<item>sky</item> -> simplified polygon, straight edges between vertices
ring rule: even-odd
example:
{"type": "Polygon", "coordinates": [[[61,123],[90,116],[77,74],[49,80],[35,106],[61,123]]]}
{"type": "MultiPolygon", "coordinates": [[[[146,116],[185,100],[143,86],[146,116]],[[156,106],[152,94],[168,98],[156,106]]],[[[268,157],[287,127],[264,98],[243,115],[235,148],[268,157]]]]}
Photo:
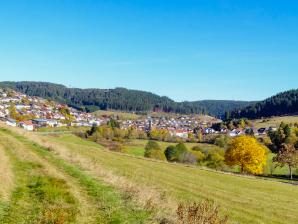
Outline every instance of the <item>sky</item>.
{"type": "Polygon", "coordinates": [[[0,81],[44,81],[62,84],[68,87],[91,88],[107,88],[122,87],[148,91],[171,98],[178,101],[187,100],[218,99],[241,100],[261,100],[281,91],[298,88],[298,1],[292,0],[124,0],[0,0],[0,81]]]}

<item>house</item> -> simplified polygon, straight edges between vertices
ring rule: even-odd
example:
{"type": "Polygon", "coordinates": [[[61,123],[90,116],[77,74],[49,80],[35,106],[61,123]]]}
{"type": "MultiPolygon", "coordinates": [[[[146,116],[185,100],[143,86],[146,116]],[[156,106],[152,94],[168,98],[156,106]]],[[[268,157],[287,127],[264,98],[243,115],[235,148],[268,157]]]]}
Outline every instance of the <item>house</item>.
{"type": "Polygon", "coordinates": [[[6,120],[6,124],[9,126],[11,126],[16,127],[17,125],[17,124],[16,120],[12,119],[10,119],[10,118],[6,120]]]}
{"type": "Polygon", "coordinates": [[[216,131],[212,128],[205,128],[203,132],[205,134],[214,134],[215,132],[216,131]]]}
{"type": "Polygon", "coordinates": [[[221,128],[220,133],[226,134],[228,131],[228,129],[226,128],[221,128]]]}
{"type": "Polygon", "coordinates": [[[47,125],[50,127],[57,127],[58,123],[58,121],[54,120],[47,120],[47,125]]]}
{"type": "Polygon", "coordinates": [[[261,135],[266,135],[267,133],[267,129],[265,128],[262,128],[258,129],[258,134],[261,135]]]}
{"type": "Polygon", "coordinates": [[[259,134],[258,129],[254,128],[246,128],[245,130],[245,134],[252,135],[253,133],[254,136],[258,136],[259,134]]]}
{"type": "Polygon", "coordinates": [[[28,105],[18,104],[16,105],[15,104],[15,108],[18,110],[29,109],[32,107],[28,105]]]}
{"type": "Polygon", "coordinates": [[[230,137],[234,137],[244,134],[243,130],[239,129],[233,129],[229,134],[230,137]]]}
{"type": "Polygon", "coordinates": [[[32,122],[35,126],[40,127],[56,127],[58,124],[59,123],[55,120],[47,119],[33,119],[32,122]]]}
{"type": "Polygon", "coordinates": [[[47,119],[43,119],[39,118],[40,119],[33,119],[32,122],[35,126],[40,127],[46,127],[47,125],[47,119]]]}
{"type": "Polygon", "coordinates": [[[24,129],[28,131],[33,131],[34,129],[34,127],[32,121],[22,121],[24,122],[20,122],[20,127],[22,127],[24,129]]]}
{"type": "Polygon", "coordinates": [[[170,132],[171,136],[174,136],[186,139],[188,138],[188,132],[184,130],[174,130],[170,132]]]}
{"type": "Polygon", "coordinates": [[[78,121],[80,122],[76,121],[75,122],[71,122],[71,126],[76,127],[90,127],[93,125],[89,123],[84,121],[78,121]]]}
{"type": "Polygon", "coordinates": [[[89,123],[91,126],[96,125],[96,126],[100,126],[102,122],[99,120],[90,120],[89,123]]]}

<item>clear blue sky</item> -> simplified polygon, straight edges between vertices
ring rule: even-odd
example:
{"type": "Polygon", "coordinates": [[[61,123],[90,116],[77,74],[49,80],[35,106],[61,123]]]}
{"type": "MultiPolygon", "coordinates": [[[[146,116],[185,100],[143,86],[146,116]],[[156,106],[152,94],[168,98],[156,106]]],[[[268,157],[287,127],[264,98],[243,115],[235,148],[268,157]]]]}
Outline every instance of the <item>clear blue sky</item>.
{"type": "Polygon", "coordinates": [[[145,90],[168,96],[176,100],[223,99],[260,100],[280,91],[298,87],[298,1],[294,0],[230,0],[207,0],[203,1],[197,0],[86,0],[0,0],[0,80],[23,80],[46,81],[64,84],[68,86],[85,88],[92,87],[104,88],[123,87],[145,90]]]}

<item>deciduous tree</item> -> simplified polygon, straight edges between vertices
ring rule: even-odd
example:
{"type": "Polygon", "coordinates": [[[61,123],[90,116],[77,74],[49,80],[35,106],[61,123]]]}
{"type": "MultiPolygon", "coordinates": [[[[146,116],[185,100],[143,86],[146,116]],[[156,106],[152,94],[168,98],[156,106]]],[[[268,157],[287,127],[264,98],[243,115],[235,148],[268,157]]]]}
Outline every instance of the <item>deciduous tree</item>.
{"type": "Polygon", "coordinates": [[[287,166],[288,166],[290,173],[290,178],[293,179],[293,168],[298,167],[298,150],[296,150],[293,144],[282,144],[282,147],[278,153],[276,157],[273,158],[273,161],[278,163],[280,167],[287,166]]]}
{"type": "Polygon", "coordinates": [[[257,141],[254,137],[248,136],[241,136],[231,140],[227,150],[225,154],[225,161],[227,165],[233,166],[237,165],[241,167],[241,172],[246,172],[254,174],[263,174],[263,169],[266,164],[267,158],[267,152],[266,148],[257,141]]]}

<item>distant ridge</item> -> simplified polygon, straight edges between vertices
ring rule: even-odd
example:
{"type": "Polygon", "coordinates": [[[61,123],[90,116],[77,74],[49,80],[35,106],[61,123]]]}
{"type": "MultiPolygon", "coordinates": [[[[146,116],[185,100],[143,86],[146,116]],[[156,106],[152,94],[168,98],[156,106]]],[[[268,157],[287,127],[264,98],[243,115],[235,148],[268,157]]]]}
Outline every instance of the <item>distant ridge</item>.
{"type": "Polygon", "coordinates": [[[298,114],[298,89],[294,89],[292,90],[286,91],[266,99],[264,101],[258,102],[243,108],[239,110],[239,109],[235,110],[231,112],[231,118],[246,118],[253,119],[270,117],[275,116],[281,116],[298,114]]]}
{"type": "Polygon", "coordinates": [[[108,109],[132,112],[143,112],[158,111],[185,114],[208,114],[219,117],[222,117],[226,111],[230,111],[250,105],[253,102],[241,101],[217,100],[208,100],[189,102],[177,102],[167,97],[154,94],[150,92],[135,90],[130,90],[125,88],[105,89],[90,89],[68,88],[63,85],[45,82],[33,82],[29,81],[15,82],[10,82],[0,82],[0,87],[13,89],[31,96],[37,96],[48,99],[67,104],[78,109],[85,110],[91,112],[98,110],[108,110],[108,109]]]}

